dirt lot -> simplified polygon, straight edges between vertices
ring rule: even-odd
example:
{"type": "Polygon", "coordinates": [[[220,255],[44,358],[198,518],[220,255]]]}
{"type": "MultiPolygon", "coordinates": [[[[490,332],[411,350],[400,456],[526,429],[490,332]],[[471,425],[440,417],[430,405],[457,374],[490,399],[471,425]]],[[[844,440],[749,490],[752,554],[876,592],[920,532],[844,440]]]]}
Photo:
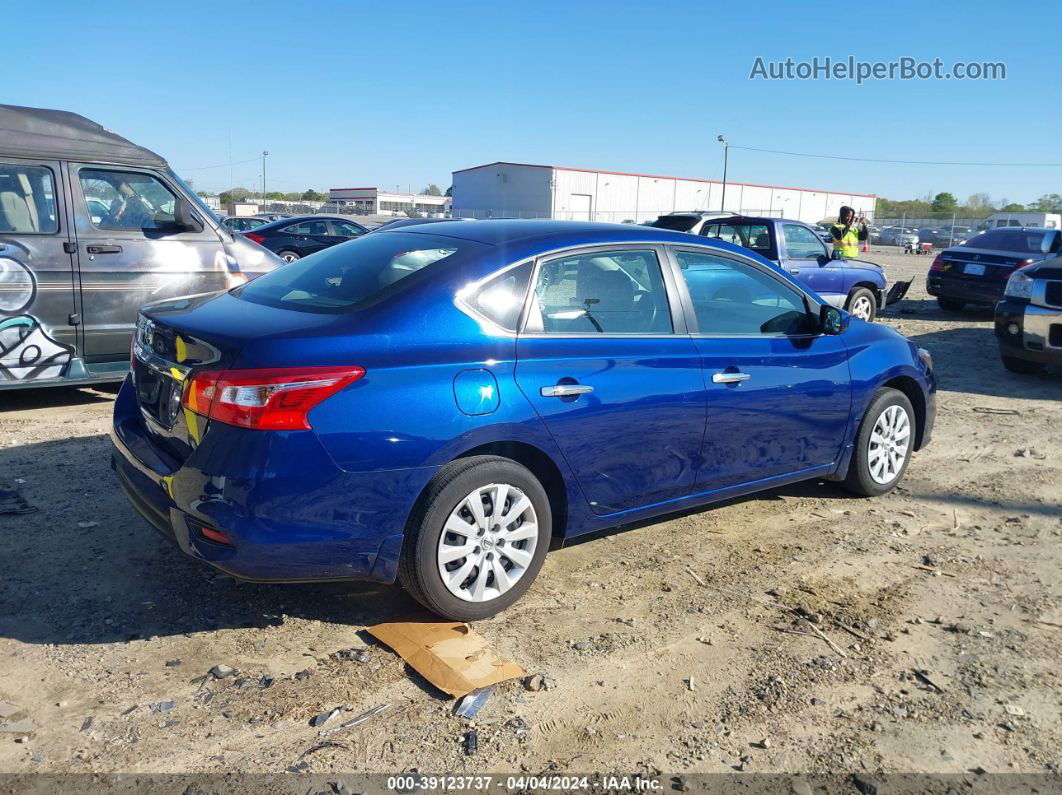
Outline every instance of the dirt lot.
{"type": "Polygon", "coordinates": [[[832,486],[811,482],[589,540],[552,553],[531,593],[503,616],[475,625],[501,652],[546,677],[548,688],[532,691],[515,681],[500,686],[473,723],[452,714],[453,704],[362,632],[371,623],[424,616],[400,589],[372,585],[274,586],[242,584],[183,557],[140,520],[122,497],[108,465],[112,392],[61,389],[0,396],[0,481],[15,481],[38,513],[0,516],[0,700],[20,709],[6,720],[32,720],[33,729],[0,735],[0,772],[358,771],[596,771],[660,772],[1019,771],[1062,771],[1062,600],[1062,374],[1020,378],[1000,366],[988,312],[942,314],[923,290],[928,258],[877,252],[891,279],[915,277],[912,293],[883,319],[933,352],[942,388],[933,445],[915,457],[901,488],[883,499],[855,499],[832,486]],[[385,702],[391,708],[363,724],[322,738],[308,719],[343,704],[349,717],[385,702]],[[791,612],[799,606],[841,650],[843,658],[791,612]],[[216,663],[235,667],[236,676],[201,684],[201,677],[216,663]],[[362,662],[332,656],[351,647],[369,649],[362,662]],[[477,731],[477,753],[466,755],[465,734],[477,731]]]}

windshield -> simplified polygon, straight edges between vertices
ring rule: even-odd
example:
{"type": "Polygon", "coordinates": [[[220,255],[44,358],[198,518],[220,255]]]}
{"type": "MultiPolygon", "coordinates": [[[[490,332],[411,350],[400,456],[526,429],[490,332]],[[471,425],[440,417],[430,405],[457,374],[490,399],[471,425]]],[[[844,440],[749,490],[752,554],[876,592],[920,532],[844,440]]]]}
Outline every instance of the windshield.
{"type": "Polygon", "coordinates": [[[696,223],[700,220],[698,216],[661,216],[650,225],[654,227],[675,231],[687,232],[691,230],[696,223]]]}
{"type": "Polygon", "coordinates": [[[973,237],[962,244],[966,247],[1026,253],[1041,253],[1046,231],[1040,230],[1004,229],[990,230],[973,237]]]}
{"type": "Polygon", "coordinates": [[[169,169],[167,173],[184,190],[186,194],[196,205],[198,209],[206,213],[216,224],[220,225],[221,221],[217,214],[210,208],[206,204],[172,169],[169,169]]]}
{"type": "Polygon", "coordinates": [[[342,312],[406,287],[408,277],[438,264],[462,261],[475,250],[483,248],[482,244],[456,238],[400,232],[369,235],[323,250],[277,269],[233,291],[241,299],[276,307],[319,312],[342,312]]]}

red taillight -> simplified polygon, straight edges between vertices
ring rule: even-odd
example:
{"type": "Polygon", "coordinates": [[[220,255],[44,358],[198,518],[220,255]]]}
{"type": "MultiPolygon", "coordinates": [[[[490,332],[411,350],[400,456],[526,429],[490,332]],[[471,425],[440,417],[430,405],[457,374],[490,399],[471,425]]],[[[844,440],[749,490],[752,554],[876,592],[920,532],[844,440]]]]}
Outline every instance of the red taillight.
{"type": "Polygon", "coordinates": [[[944,270],[944,265],[943,260],[941,254],[937,254],[931,264],[930,271],[936,272],[940,272],[944,270]]]}
{"type": "Polygon", "coordinates": [[[245,237],[260,245],[264,243],[265,235],[253,232],[244,232],[243,235],[245,237]]]}
{"type": "Polygon", "coordinates": [[[311,428],[308,419],[309,410],[366,374],[363,367],[306,367],[294,368],[203,371],[194,374],[184,392],[182,403],[187,409],[210,419],[237,426],[263,430],[306,430],[311,428]]]}

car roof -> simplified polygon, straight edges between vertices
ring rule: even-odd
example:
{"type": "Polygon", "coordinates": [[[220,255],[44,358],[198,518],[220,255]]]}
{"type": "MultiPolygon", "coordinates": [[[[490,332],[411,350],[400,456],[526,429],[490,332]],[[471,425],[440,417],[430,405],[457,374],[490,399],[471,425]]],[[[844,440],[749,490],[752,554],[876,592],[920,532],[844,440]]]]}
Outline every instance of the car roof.
{"type": "Polygon", "coordinates": [[[339,221],[348,221],[362,227],[363,225],[350,219],[329,215],[303,215],[280,218],[274,221],[268,222],[262,226],[256,228],[255,232],[259,232],[306,221],[320,221],[324,220],[339,221]]]}
{"type": "Polygon", "coordinates": [[[139,146],[83,116],[67,111],[0,104],[0,152],[11,156],[80,160],[162,168],[167,168],[166,160],[156,153],[139,146]]]}
{"type": "Polygon", "coordinates": [[[379,230],[376,234],[402,234],[446,237],[506,248],[508,256],[519,258],[561,248],[609,244],[666,243],[718,248],[774,265],[751,250],[721,241],[669,230],[635,224],[620,224],[576,221],[545,220],[493,219],[471,223],[453,221],[433,224],[406,226],[391,230],[379,230]]]}

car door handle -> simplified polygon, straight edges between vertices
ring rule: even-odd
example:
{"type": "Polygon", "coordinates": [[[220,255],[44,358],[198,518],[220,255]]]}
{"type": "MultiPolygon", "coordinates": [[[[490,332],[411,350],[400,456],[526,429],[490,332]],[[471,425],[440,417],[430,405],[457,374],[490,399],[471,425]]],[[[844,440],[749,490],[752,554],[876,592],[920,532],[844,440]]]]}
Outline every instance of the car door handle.
{"type": "Polygon", "coordinates": [[[800,270],[799,268],[791,268],[790,267],[789,272],[793,274],[797,274],[801,271],[800,270]]]}
{"type": "Polygon", "coordinates": [[[122,253],[122,247],[117,245],[89,245],[85,247],[88,254],[99,254],[122,253]]]}
{"type": "Polygon", "coordinates": [[[544,397],[571,397],[589,393],[593,391],[593,387],[588,385],[572,384],[559,384],[554,386],[541,387],[540,391],[540,395],[544,397]]]}
{"type": "Polygon", "coordinates": [[[738,372],[722,372],[713,374],[712,379],[713,383],[727,384],[744,382],[751,378],[751,374],[738,372]]]}

